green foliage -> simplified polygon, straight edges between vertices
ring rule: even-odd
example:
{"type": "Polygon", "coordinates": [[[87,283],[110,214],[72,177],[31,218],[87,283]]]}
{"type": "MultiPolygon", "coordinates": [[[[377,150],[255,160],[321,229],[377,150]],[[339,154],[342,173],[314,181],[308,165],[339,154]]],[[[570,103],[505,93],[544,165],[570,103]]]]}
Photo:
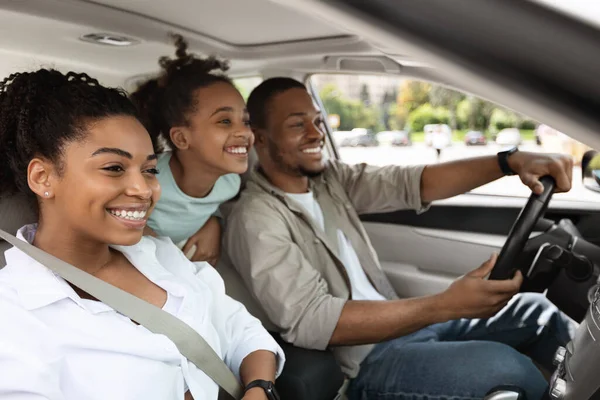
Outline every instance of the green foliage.
{"type": "Polygon", "coordinates": [[[517,119],[514,113],[509,111],[498,108],[496,108],[493,112],[490,119],[490,127],[494,131],[500,131],[507,128],[513,128],[517,126],[517,119]]]}
{"type": "Polygon", "coordinates": [[[321,99],[325,108],[329,114],[337,114],[340,118],[340,125],[337,129],[344,131],[356,128],[366,128],[371,129],[375,132],[385,129],[381,123],[380,112],[377,107],[371,106],[366,106],[359,100],[350,100],[342,97],[335,85],[332,84],[324,86],[320,93],[321,99]]]}
{"type": "MultiPolygon", "coordinates": [[[[516,127],[525,131],[533,131],[537,125],[535,121],[514,112],[498,106],[488,101],[437,85],[432,85],[426,82],[405,80],[396,88],[387,89],[378,104],[374,104],[370,91],[372,89],[366,84],[362,84],[358,99],[350,99],[344,96],[334,84],[325,85],[320,92],[321,99],[328,114],[337,114],[340,118],[339,130],[351,130],[355,128],[367,128],[377,132],[383,130],[407,130],[418,133],[424,130],[424,125],[442,123],[450,125],[453,130],[460,131],[455,140],[469,130],[489,131],[494,133],[506,128],[516,127]]],[[[241,93],[245,95],[243,88],[241,93]]]]}
{"type": "Polygon", "coordinates": [[[521,123],[519,127],[520,129],[527,130],[535,130],[537,126],[537,122],[533,120],[529,119],[524,119],[521,123]]]}
{"type": "Polygon", "coordinates": [[[411,112],[408,118],[408,123],[412,131],[417,131],[415,132],[423,131],[425,125],[430,124],[447,124],[450,119],[450,114],[448,110],[442,107],[434,107],[430,104],[426,103],[411,112]]]}
{"type": "Polygon", "coordinates": [[[420,106],[428,102],[429,100],[429,92],[431,89],[431,85],[427,83],[419,81],[403,81],[397,99],[398,106],[401,107],[410,113],[420,106]]]}
{"type": "Polygon", "coordinates": [[[396,103],[392,103],[394,104],[389,105],[388,118],[387,122],[388,124],[387,128],[391,130],[405,130],[408,120],[408,114],[404,108],[398,107],[396,103]]]}

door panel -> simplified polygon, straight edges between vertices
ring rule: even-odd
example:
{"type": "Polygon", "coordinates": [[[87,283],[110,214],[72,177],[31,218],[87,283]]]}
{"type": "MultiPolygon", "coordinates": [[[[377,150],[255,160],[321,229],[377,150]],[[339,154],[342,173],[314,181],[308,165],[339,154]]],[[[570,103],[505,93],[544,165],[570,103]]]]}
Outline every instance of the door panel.
{"type": "MultiPolygon", "coordinates": [[[[366,215],[362,217],[365,227],[378,254],[383,268],[399,295],[405,297],[428,295],[443,291],[453,280],[477,267],[490,257],[492,252],[499,252],[510,229],[527,199],[500,198],[504,206],[499,203],[492,204],[484,202],[498,202],[498,197],[470,195],[469,194],[435,204],[428,212],[418,215],[413,211],[401,211],[385,214],[366,215]]],[[[557,221],[563,218],[569,218],[574,222],[586,238],[600,238],[600,210],[595,203],[587,203],[554,201],[545,217],[557,221]]]]}
{"type": "Polygon", "coordinates": [[[470,271],[488,258],[493,251],[498,251],[504,241],[504,237],[497,235],[484,235],[472,233],[443,230],[426,229],[403,225],[375,223],[366,223],[365,227],[380,258],[384,270],[390,279],[398,294],[404,297],[410,297],[437,293],[444,290],[454,279],[470,271]]]}

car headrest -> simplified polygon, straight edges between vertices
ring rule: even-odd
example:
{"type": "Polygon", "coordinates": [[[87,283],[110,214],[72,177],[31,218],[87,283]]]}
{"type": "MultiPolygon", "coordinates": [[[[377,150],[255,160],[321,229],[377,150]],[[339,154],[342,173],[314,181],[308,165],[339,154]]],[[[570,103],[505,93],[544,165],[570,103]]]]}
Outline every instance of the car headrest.
{"type": "MultiPolygon", "coordinates": [[[[33,223],[37,221],[37,212],[34,207],[32,207],[30,200],[24,195],[17,195],[0,198],[0,228],[14,235],[21,227],[27,224],[33,223]]],[[[8,243],[1,239],[0,240],[0,268],[5,266],[4,252],[11,247],[8,243]]]]}
{"type": "Polygon", "coordinates": [[[256,153],[256,151],[254,147],[252,147],[249,152],[248,157],[248,167],[247,171],[243,174],[241,176],[242,188],[244,187],[247,180],[251,172],[257,167],[258,163],[258,157],[256,153]]]}

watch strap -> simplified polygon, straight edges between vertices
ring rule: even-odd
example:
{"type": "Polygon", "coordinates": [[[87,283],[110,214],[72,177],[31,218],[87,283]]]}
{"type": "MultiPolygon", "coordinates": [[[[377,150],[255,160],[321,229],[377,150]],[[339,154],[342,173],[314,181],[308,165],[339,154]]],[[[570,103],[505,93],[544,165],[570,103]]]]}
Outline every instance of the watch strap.
{"type": "Polygon", "coordinates": [[[514,148],[504,151],[502,151],[497,154],[497,158],[499,166],[503,174],[509,176],[517,174],[510,166],[508,162],[508,158],[513,154],[518,151],[518,147],[512,147],[514,148]]]}
{"type": "Polygon", "coordinates": [[[251,389],[259,387],[263,389],[269,400],[280,400],[279,396],[276,390],[273,382],[265,380],[258,379],[249,383],[245,388],[245,392],[251,389]]]}

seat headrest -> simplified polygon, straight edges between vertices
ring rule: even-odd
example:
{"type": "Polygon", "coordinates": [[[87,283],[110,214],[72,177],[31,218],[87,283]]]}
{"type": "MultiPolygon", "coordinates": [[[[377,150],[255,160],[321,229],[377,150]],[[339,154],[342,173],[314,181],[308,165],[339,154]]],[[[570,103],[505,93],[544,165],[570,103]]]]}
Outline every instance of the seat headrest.
{"type": "Polygon", "coordinates": [[[31,202],[25,195],[19,194],[17,195],[0,198],[0,228],[12,234],[16,233],[18,229],[27,224],[33,223],[37,221],[37,211],[31,204],[31,202]]]}
{"type": "MultiPolygon", "coordinates": [[[[31,206],[31,201],[24,195],[17,195],[1,198],[0,199],[0,228],[14,235],[23,226],[37,221],[37,210],[31,206]]],[[[0,268],[4,267],[5,265],[4,251],[11,247],[9,244],[2,239],[0,239],[0,268]]]]}
{"type": "Polygon", "coordinates": [[[247,180],[251,172],[257,167],[258,163],[258,157],[256,153],[256,151],[254,147],[252,147],[249,152],[248,157],[248,168],[246,172],[242,174],[241,175],[242,188],[244,187],[247,180]]]}

